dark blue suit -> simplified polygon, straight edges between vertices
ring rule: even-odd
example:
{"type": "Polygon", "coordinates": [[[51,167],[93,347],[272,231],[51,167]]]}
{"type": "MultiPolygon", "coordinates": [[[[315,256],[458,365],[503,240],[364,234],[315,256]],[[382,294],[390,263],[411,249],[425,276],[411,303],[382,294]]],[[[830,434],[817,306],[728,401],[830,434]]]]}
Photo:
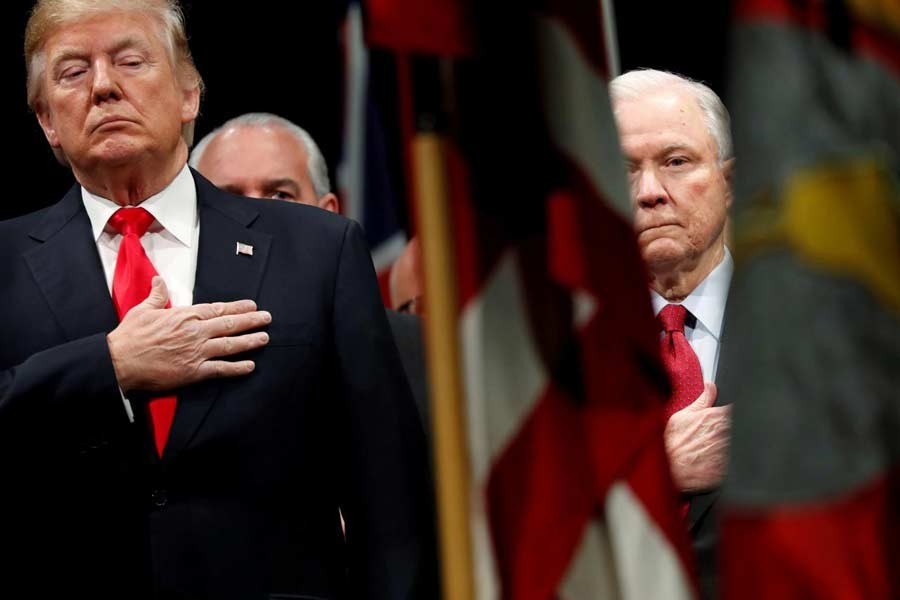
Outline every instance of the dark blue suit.
{"type": "Polygon", "coordinates": [[[257,362],[255,372],[243,378],[211,380],[176,390],[179,404],[163,458],[156,458],[141,403],[135,403],[136,424],[127,422],[104,336],[118,324],[77,185],[56,206],[0,224],[0,463],[5,490],[0,497],[0,588],[22,584],[39,598],[61,590],[79,597],[158,598],[406,598],[431,596],[434,579],[432,512],[423,434],[379,297],[369,254],[357,224],[325,211],[297,204],[240,198],[221,192],[196,173],[200,233],[194,303],[250,298],[273,315],[268,346],[247,355],[257,362]],[[235,254],[236,241],[253,245],[253,256],[235,254]],[[339,524],[339,506],[348,524],[345,543],[339,524]]]}

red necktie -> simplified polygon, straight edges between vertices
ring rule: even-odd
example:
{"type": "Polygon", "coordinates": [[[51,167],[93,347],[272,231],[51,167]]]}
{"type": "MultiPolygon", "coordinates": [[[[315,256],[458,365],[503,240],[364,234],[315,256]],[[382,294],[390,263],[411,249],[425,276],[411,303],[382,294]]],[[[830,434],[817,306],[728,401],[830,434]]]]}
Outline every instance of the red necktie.
{"type": "MultiPolygon", "coordinates": [[[[130,309],[147,298],[150,292],[152,278],[158,274],[141,245],[140,239],[153,221],[154,217],[142,207],[118,209],[109,219],[110,226],[123,235],[119,248],[114,275],[112,294],[114,304],[121,321],[130,309]]],[[[175,413],[176,396],[152,398],[148,404],[152,422],[155,445],[159,455],[162,455],[175,413]]],[[[171,305],[167,301],[166,308],[171,305]]]]}
{"type": "Polygon", "coordinates": [[[699,359],[691,347],[684,334],[684,327],[687,311],[683,305],[669,304],[660,311],[657,317],[659,324],[665,333],[661,347],[663,363],[670,377],[672,391],[669,401],[666,406],[665,419],[694,402],[704,390],[704,383],[699,359]]]}

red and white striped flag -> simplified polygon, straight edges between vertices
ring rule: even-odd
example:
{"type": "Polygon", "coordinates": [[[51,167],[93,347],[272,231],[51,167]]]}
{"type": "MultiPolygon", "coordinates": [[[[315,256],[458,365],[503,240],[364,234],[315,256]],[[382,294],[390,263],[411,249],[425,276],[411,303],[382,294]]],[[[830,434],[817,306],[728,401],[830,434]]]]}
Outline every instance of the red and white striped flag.
{"type": "Polygon", "coordinates": [[[459,146],[470,173],[469,198],[454,202],[454,233],[460,305],[459,325],[471,467],[471,521],[477,598],[544,599],[553,598],[691,598],[696,594],[685,527],[678,514],[662,438],[665,377],[657,356],[658,334],[652,319],[646,275],[634,242],[623,163],[608,98],[602,15],[597,2],[551,2],[518,15],[485,7],[477,14],[479,47],[473,64],[459,66],[456,92],[459,103],[459,146]],[[503,29],[502,41],[490,36],[503,29]]]}
{"type": "Polygon", "coordinates": [[[368,5],[371,20],[397,19],[378,28],[377,43],[389,47],[410,60],[415,123],[413,177],[427,283],[427,331],[436,446],[435,450],[445,566],[463,554],[473,556],[466,573],[444,568],[444,600],[505,598],[519,600],[559,598],[682,599],[696,596],[690,547],[664,453],[662,408],[668,391],[644,271],[632,233],[626,176],[605,82],[615,58],[612,28],[597,0],[468,3],[442,0],[440,10],[427,10],[412,0],[384,0],[368,5]],[[460,414],[465,429],[462,470],[450,459],[452,430],[460,414]],[[463,496],[464,518],[449,518],[453,495],[463,496]],[[462,531],[463,547],[446,543],[462,531]]]}
{"type": "Polygon", "coordinates": [[[656,357],[657,334],[652,321],[644,273],[629,224],[612,207],[629,210],[621,159],[608,101],[600,16],[595,3],[555,3],[532,15],[539,87],[546,134],[549,182],[535,188],[547,214],[544,240],[507,238],[505,247],[473,288],[464,289],[460,322],[473,467],[473,522],[479,598],[688,598],[694,595],[683,523],[679,522],[662,439],[663,376],[656,357]]]}

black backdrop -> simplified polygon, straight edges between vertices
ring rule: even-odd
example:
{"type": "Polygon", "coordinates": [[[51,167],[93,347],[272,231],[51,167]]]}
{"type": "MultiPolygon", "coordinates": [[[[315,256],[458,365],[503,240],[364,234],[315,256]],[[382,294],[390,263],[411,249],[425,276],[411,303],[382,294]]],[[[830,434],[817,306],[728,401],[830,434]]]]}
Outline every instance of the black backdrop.
{"type": "MultiPolygon", "coordinates": [[[[248,111],[265,111],[280,114],[307,128],[320,145],[329,163],[333,165],[338,157],[341,120],[341,61],[338,44],[338,1],[330,0],[291,2],[260,0],[239,4],[212,0],[183,0],[194,58],[207,86],[197,127],[197,139],[229,117],[248,111]]],[[[615,1],[622,68],[650,67],[674,70],[704,80],[722,93],[727,42],[728,2],[708,1],[693,3],[670,3],[662,6],[629,0],[615,1]]],[[[26,213],[56,201],[74,183],[69,171],[57,165],[26,102],[24,89],[23,32],[32,0],[6,0],[0,38],[0,73],[4,79],[3,110],[7,118],[2,143],[3,200],[0,204],[0,219],[26,213]]]]}

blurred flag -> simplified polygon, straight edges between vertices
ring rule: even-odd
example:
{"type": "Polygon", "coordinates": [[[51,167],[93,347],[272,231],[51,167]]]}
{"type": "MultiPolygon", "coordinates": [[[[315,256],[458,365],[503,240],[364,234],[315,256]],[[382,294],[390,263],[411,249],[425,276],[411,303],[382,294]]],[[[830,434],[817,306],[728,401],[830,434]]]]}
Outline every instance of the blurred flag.
{"type": "Polygon", "coordinates": [[[736,3],[731,98],[737,162],[735,237],[738,263],[730,299],[727,352],[738,352],[744,368],[731,370],[719,389],[734,400],[732,458],[723,494],[722,598],[900,598],[900,305],[900,4],[875,0],[743,0],[736,3]]]}
{"type": "Polygon", "coordinates": [[[445,598],[513,599],[586,598],[689,598],[695,595],[686,529],[678,514],[662,438],[666,378],[658,357],[658,333],[652,317],[646,277],[633,237],[625,174],[605,84],[614,53],[606,44],[604,15],[598,2],[575,0],[488,3],[438,2],[432,6],[405,0],[368,3],[373,33],[377,14],[393,15],[395,27],[381,26],[378,44],[395,49],[412,97],[411,171],[425,261],[428,311],[427,327],[444,566],[471,555],[462,570],[444,569],[445,598]],[[417,15],[411,26],[430,34],[419,37],[400,25],[403,15],[417,15]],[[392,47],[390,31],[399,32],[392,47]]]}
{"type": "Polygon", "coordinates": [[[388,306],[388,277],[391,265],[399,257],[411,235],[408,216],[411,203],[408,197],[408,145],[411,126],[401,127],[400,117],[404,114],[393,55],[371,49],[367,41],[363,7],[358,0],[348,0],[346,4],[341,32],[344,68],[344,116],[342,158],[337,171],[338,184],[344,215],[360,223],[366,233],[378,277],[384,303],[388,306]]]}

